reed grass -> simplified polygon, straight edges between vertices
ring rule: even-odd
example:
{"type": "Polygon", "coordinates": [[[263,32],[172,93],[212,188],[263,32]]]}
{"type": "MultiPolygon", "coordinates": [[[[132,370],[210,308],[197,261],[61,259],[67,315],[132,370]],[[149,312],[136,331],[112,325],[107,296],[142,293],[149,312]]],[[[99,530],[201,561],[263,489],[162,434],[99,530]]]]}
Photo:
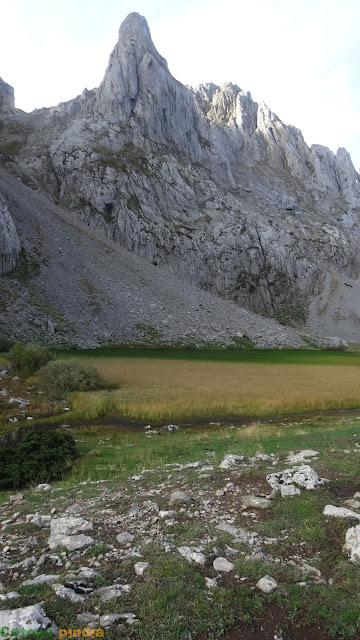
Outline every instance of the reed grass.
{"type": "Polygon", "coordinates": [[[232,416],[256,416],[260,417],[285,413],[298,413],[315,410],[347,409],[360,407],[360,367],[347,365],[267,364],[248,362],[219,362],[140,358],[107,358],[95,357],[93,362],[100,372],[110,381],[118,385],[116,390],[72,394],[72,419],[91,419],[120,416],[127,418],[153,421],[172,420],[201,417],[232,416]]]}

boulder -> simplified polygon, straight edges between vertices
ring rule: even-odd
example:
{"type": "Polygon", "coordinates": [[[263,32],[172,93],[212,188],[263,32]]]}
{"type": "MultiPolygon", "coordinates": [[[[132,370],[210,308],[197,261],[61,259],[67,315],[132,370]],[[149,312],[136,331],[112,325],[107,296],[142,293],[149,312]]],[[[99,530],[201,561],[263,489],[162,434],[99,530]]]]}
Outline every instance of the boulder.
{"type": "Polygon", "coordinates": [[[350,555],[350,561],[356,564],[360,565],[360,525],[356,525],[356,526],[349,529],[346,533],[345,545],[343,547],[344,552],[350,555]]]}
{"type": "Polygon", "coordinates": [[[189,503],[191,499],[185,492],[181,491],[175,491],[171,493],[169,500],[169,504],[170,506],[189,503]]]}
{"type": "Polygon", "coordinates": [[[308,490],[312,490],[325,483],[326,479],[319,479],[317,472],[308,465],[304,465],[300,466],[297,466],[274,473],[267,475],[266,478],[271,487],[274,489],[280,490],[281,486],[294,484],[301,488],[308,490]]]}
{"type": "Polygon", "coordinates": [[[149,563],[147,562],[139,562],[134,565],[134,568],[136,575],[141,576],[143,575],[146,570],[149,566],[149,563]]]}
{"type": "Polygon", "coordinates": [[[233,570],[235,568],[233,563],[229,562],[226,558],[222,557],[217,557],[213,562],[213,566],[216,572],[229,572],[233,570]]]}
{"type": "Polygon", "coordinates": [[[360,508],[360,501],[353,498],[351,499],[349,499],[344,502],[344,506],[351,508],[349,509],[354,509],[359,510],[360,508]]]}
{"type": "Polygon", "coordinates": [[[323,511],[323,514],[327,516],[331,516],[345,518],[350,518],[360,520],[360,514],[353,511],[349,509],[342,507],[338,507],[331,505],[326,505],[323,511]]]}
{"type": "Polygon", "coordinates": [[[37,585],[41,584],[52,585],[58,581],[59,579],[59,575],[53,574],[55,575],[49,574],[41,574],[32,579],[26,580],[22,583],[22,586],[28,586],[37,585]]]}
{"type": "Polygon", "coordinates": [[[38,485],[36,489],[38,491],[52,491],[53,488],[52,485],[51,485],[47,483],[42,483],[38,485]]]}
{"type": "Polygon", "coordinates": [[[245,510],[249,508],[258,508],[263,509],[268,508],[271,506],[271,502],[269,499],[255,496],[253,495],[247,495],[243,497],[242,509],[245,510]]]}
{"type": "Polygon", "coordinates": [[[187,560],[191,563],[192,562],[201,566],[205,565],[206,561],[206,557],[203,553],[194,551],[190,547],[184,546],[182,546],[178,548],[178,552],[187,560]]]}
{"type": "Polygon", "coordinates": [[[131,543],[134,539],[134,535],[129,533],[130,532],[123,532],[119,534],[116,537],[117,542],[122,545],[129,543],[131,543]]]}
{"type": "Polygon", "coordinates": [[[275,579],[268,575],[266,575],[263,577],[257,582],[256,587],[260,589],[264,593],[268,594],[275,590],[278,586],[278,584],[275,579]]]}
{"type": "Polygon", "coordinates": [[[83,534],[84,531],[91,531],[93,528],[93,524],[80,517],[64,517],[51,520],[50,537],[48,543],[50,549],[54,549],[60,546],[65,547],[69,552],[84,549],[94,544],[94,539],[83,534]]]}
{"type": "Polygon", "coordinates": [[[0,610],[0,628],[7,627],[10,629],[20,629],[24,628],[24,631],[47,629],[51,623],[50,619],[46,615],[41,604],[37,604],[10,610],[0,610]]]}

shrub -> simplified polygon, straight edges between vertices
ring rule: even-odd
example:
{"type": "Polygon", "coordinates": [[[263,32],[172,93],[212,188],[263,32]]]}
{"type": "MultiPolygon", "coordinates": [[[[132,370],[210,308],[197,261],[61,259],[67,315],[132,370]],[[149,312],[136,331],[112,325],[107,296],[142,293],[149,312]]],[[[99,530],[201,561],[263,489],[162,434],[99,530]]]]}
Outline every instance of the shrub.
{"type": "Polygon", "coordinates": [[[20,342],[17,342],[11,349],[9,355],[10,360],[15,370],[20,373],[26,376],[31,376],[41,368],[55,358],[49,348],[36,344],[31,344],[27,346],[22,345],[20,342]]]}
{"type": "Polygon", "coordinates": [[[10,351],[10,349],[14,346],[15,342],[7,337],[2,335],[0,335],[0,352],[6,353],[10,351]]]}
{"type": "Polygon", "coordinates": [[[74,461],[78,456],[74,439],[70,434],[51,431],[30,430],[16,433],[16,441],[10,440],[0,445],[0,490],[12,490],[22,488],[27,486],[61,479],[71,467],[74,461]]]}
{"type": "Polygon", "coordinates": [[[69,360],[57,360],[50,362],[39,371],[39,381],[42,388],[51,396],[59,397],[65,393],[71,391],[92,391],[107,387],[107,383],[95,367],[81,363],[81,362],[73,359],[69,360]]]}

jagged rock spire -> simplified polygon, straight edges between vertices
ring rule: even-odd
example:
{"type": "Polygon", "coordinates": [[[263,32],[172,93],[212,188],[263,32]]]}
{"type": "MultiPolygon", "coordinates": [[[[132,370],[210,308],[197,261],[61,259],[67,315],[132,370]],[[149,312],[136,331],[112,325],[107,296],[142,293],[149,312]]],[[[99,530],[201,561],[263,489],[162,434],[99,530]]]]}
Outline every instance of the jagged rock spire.
{"type": "Polygon", "coordinates": [[[158,53],[152,40],[150,30],[146,19],[138,13],[130,13],[120,26],[118,41],[110,56],[108,67],[98,93],[98,110],[108,120],[116,122],[126,122],[133,112],[140,90],[140,76],[144,75],[144,68],[148,67],[149,73],[154,75],[157,69],[169,72],[166,60],[158,53]]]}

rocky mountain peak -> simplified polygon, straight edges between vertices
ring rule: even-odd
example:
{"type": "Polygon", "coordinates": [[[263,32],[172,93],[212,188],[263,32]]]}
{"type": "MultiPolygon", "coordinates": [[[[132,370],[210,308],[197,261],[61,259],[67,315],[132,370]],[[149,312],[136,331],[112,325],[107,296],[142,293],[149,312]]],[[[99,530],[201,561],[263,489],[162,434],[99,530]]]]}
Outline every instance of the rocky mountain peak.
{"type": "Polygon", "coordinates": [[[108,122],[121,123],[127,122],[134,111],[138,99],[143,89],[148,89],[154,94],[159,84],[158,76],[162,74],[169,74],[166,60],[158,53],[152,40],[148,24],[145,18],[137,13],[131,13],[120,26],[118,41],[110,56],[109,63],[103,81],[99,87],[97,99],[97,108],[100,113],[108,122]]]}
{"type": "Polygon", "coordinates": [[[137,45],[138,46],[143,46],[149,49],[154,53],[157,52],[152,40],[150,30],[146,19],[138,13],[134,12],[127,16],[120,26],[118,42],[124,43],[129,42],[137,45]]]}
{"type": "MultiPolygon", "coordinates": [[[[193,88],[184,86],[171,75],[166,62],[155,48],[146,19],[132,12],[123,22],[102,83],[99,87],[53,109],[24,114],[17,110],[2,118],[2,142],[7,165],[31,184],[45,190],[87,225],[158,268],[169,267],[185,282],[234,301],[239,305],[289,324],[310,326],[327,334],[357,339],[360,311],[354,305],[360,262],[358,248],[360,240],[360,179],[346,150],[340,148],[337,154],[319,145],[308,146],[299,130],[286,124],[262,102],[255,102],[250,93],[229,82],[220,86],[210,83],[193,88]],[[346,326],[337,312],[345,303],[354,312],[346,326]],[[329,312],[327,305],[328,295],[332,306],[329,312]]],[[[0,116],[14,109],[12,88],[0,81],[0,116]]]]}

